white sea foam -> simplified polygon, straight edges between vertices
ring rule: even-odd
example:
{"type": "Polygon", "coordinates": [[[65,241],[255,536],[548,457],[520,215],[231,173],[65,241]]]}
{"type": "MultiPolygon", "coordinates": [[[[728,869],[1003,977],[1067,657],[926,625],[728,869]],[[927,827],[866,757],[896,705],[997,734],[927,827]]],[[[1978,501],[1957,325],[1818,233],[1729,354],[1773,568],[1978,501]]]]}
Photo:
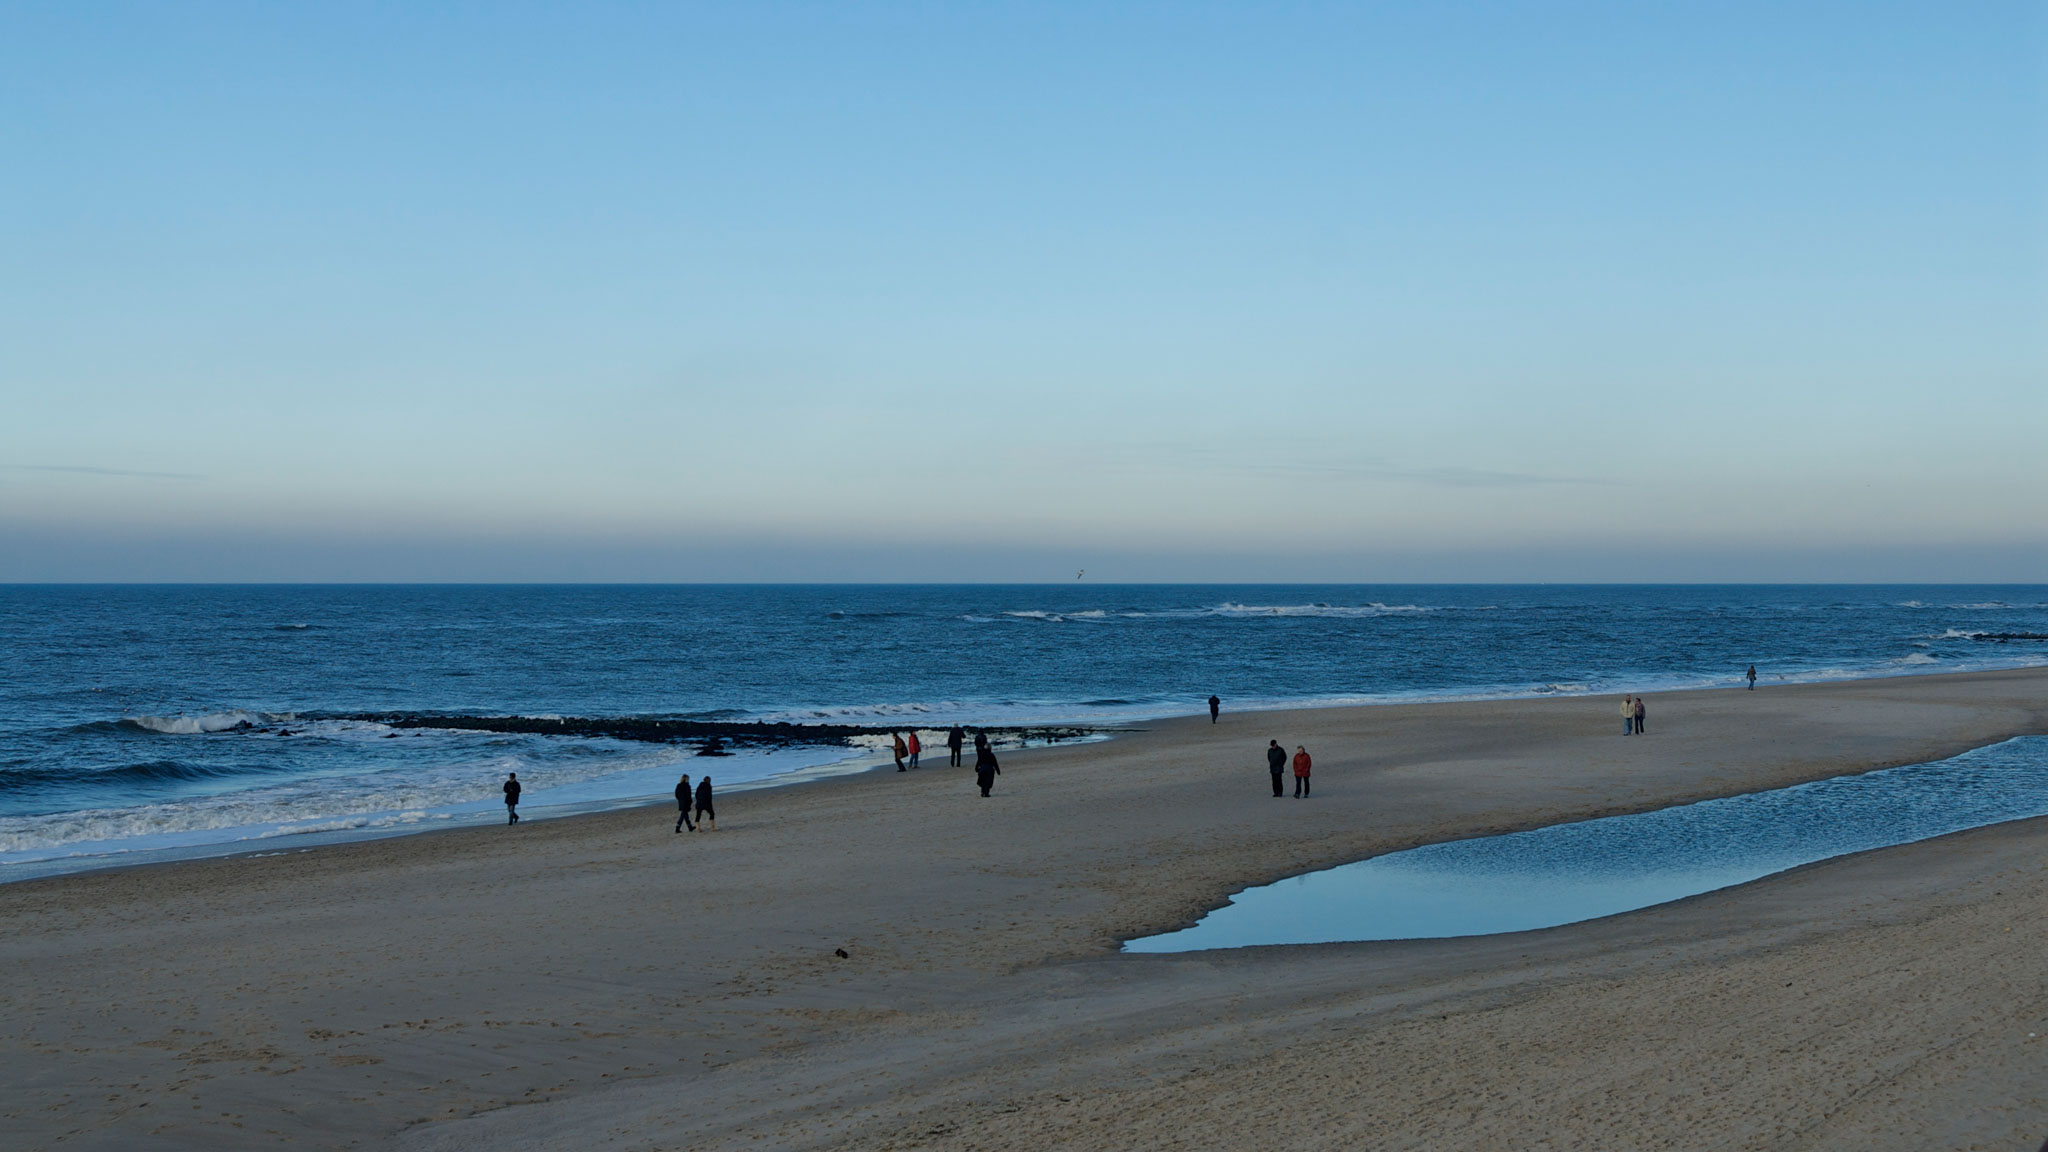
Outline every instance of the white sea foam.
{"type": "MultiPolygon", "coordinates": [[[[1013,619],[1051,623],[1082,622],[1094,622],[1109,619],[1109,612],[1100,609],[1080,610],[1082,611],[1061,612],[1041,610],[1016,610],[1003,612],[1001,616],[1013,619]]],[[[970,615],[962,618],[975,622],[990,622],[987,618],[970,615]]],[[[1122,613],[1127,617],[1134,614],[1122,613]]]]}
{"type": "Polygon", "coordinates": [[[1251,605],[1226,602],[1209,609],[1210,614],[1222,616],[1264,616],[1353,618],[1400,614],[1423,613],[1441,610],[1433,607],[1409,604],[1391,605],[1377,602],[1356,606],[1333,605],[1325,603],[1294,605],[1251,605]]]}
{"type": "MultiPolygon", "coordinates": [[[[1291,617],[1357,618],[1442,612],[1454,610],[1451,606],[1373,603],[1358,605],[1319,603],[1270,605],[1227,602],[1194,608],[1110,611],[1103,609],[1073,610],[1022,609],[1004,610],[997,618],[968,612],[958,619],[975,623],[990,623],[1002,618],[1047,623],[1088,622],[1109,620],[1291,617]]],[[[1484,611],[1498,609],[1497,605],[1476,605],[1455,610],[1484,611]]]]}
{"type": "Polygon", "coordinates": [[[954,716],[970,710],[972,706],[958,701],[932,701],[830,706],[772,711],[759,715],[758,721],[768,723],[830,723],[856,725],[877,721],[913,720],[929,716],[954,716]]]}
{"type": "Polygon", "coordinates": [[[717,771],[723,785],[743,784],[840,761],[851,755],[845,748],[822,747],[739,753],[715,760],[695,757],[692,749],[651,744],[593,758],[537,760],[530,756],[509,755],[436,767],[410,766],[348,776],[304,777],[268,786],[126,807],[108,807],[30,816],[0,817],[0,866],[68,856],[186,847],[318,832],[371,831],[463,819],[498,811],[506,772],[517,772],[524,787],[524,806],[590,805],[666,796],[677,771],[717,771]]]}
{"type": "Polygon", "coordinates": [[[239,709],[231,709],[226,711],[190,716],[171,716],[141,715],[127,718],[127,722],[137,727],[164,734],[189,735],[228,731],[242,724],[257,725],[292,719],[290,714],[277,715],[260,713],[239,709]]]}

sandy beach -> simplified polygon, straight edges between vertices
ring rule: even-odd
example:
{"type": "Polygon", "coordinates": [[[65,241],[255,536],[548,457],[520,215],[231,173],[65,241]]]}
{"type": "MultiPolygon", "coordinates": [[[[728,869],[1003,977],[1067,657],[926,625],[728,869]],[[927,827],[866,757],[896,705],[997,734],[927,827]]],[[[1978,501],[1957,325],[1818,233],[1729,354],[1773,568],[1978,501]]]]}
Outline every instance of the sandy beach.
{"type": "Polygon", "coordinates": [[[376,1147],[429,1149],[1648,1148],[2035,1149],[2048,1123],[2048,820],[2021,821],[1810,866],[1753,884],[1590,923],[1504,936],[1125,957],[1119,941],[1188,924],[1244,886],[1414,845],[1641,809],[1947,756],[2016,735],[2048,733],[2048,672],[2018,671],[1653,696],[1649,736],[1622,739],[1612,697],[1401,705],[1168,720],[1105,742],[1008,754],[992,799],[934,754],[923,767],[728,796],[715,834],[673,835],[667,806],[322,848],[110,871],[0,887],[1,1122],[9,1148],[376,1147]],[[1270,799],[1262,753],[1269,737],[1316,754],[1314,799],[1270,799]]]}

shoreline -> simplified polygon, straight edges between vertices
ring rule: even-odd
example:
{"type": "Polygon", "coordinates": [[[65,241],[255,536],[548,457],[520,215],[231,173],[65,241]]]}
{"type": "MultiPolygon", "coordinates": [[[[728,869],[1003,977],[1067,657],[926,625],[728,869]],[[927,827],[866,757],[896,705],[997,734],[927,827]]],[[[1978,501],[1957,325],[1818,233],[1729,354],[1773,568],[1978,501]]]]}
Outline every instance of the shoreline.
{"type": "MultiPolygon", "coordinates": [[[[109,869],[0,886],[0,959],[19,974],[0,1006],[0,1110],[30,1147],[127,1147],[151,1131],[184,1146],[254,1147],[262,1129],[321,1146],[359,1142],[425,1149],[583,1148],[600,1132],[641,1146],[948,1147],[954,1132],[983,1148],[1150,1146],[1188,1138],[1194,1118],[1239,1099],[1273,1134],[1252,1147],[1443,1146],[1448,1116],[1477,1133],[1591,1145],[1683,1115],[1717,1134],[1759,1132],[1813,1107],[1900,1097],[1920,1115],[1979,1115],[1991,1097],[2048,1085],[2047,1048],[1981,1050],[1956,1081],[1915,1087],[1895,1068],[1879,1092],[1841,1070],[1979,1018],[2011,1019],[2047,982],[2048,820],[2019,821],[1825,862],[1675,903],[1539,932],[1430,941],[1261,947],[1216,953],[1118,954],[1119,942],[1193,922],[1235,890],[1387,851],[1946,757],[2012,736],[2048,734],[2048,670],[2016,670],[1653,697],[1649,736],[1621,739],[1603,696],[1247,713],[1162,721],[1118,740],[1008,754],[992,799],[945,766],[759,790],[722,809],[719,832],[671,836],[665,812],[634,808],[507,828],[457,829],[294,852],[109,869]],[[1270,799],[1259,749],[1282,736],[1317,755],[1312,800],[1270,799]],[[1881,1019],[1885,1030],[1813,1030],[1788,978],[1849,1019],[1881,1019]],[[1951,991],[1901,999],[1896,981],[1941,968],[1951,991]],[[1778,1034],[1817,1037],[1812,1069],[1788,1066],[1778,1034]],[[1568,1108],[1577,1083],[1609,1085],[1603,1111],[1568,1108]],[[1449,1074],[1471,1093],[1453,1107],[1430,1084],[1449,1074]],[[1719,988],[1711,1016],[1692,1019],[1694,987],[1719,988]],[[1669,1064],[1663,1054],[1712,1044],[1699,1066],[1669,1064]],[[1288,1082],[1324,1086],[1296,1100],[1288,1082]]],[[[1956,1146],[1925,1134],[1857,1147],[1956,1146]]]]}
{"type": "MultiPolygon", "coordinates": [[[[0,889],[200,863],[375,845],[434,837],[491,836],[500,825],[493,812],[474,822],[412,828],[340,830],[318,845],[303,845],[288,835],[222,843],[223,852],[196,845],[192,855],[162,860],[123,862],[0,882],[0,889]]],[[[1374,855],[1458,840],[1508,834],[1564,823],[1622,816],[1829,778],[1945,759],[2018,736],[2048,734],[2048,721],[2038,730],[2017,731],[1974,743],[1928,745],[1938,751],[1869,762],[1848,772],[1783,777],[1780,782],[1732,790],[1715,787],[1664,794],[1655,802],[1587,807],[1567,820],[1538,819],[1485,825],[1451,837],[1394,842],[1374,855]]],[[[1244,709],[1230,718],[1249,719],[1326,716],[1408,708],[1453,708],[1464,705],[1573,703],[1612,697],[1608,694],[1492,696],[1377,701],[1364,704],[1244,709]]],[[[842,768],[862,755],[858,752],[840,760],[721,787],[718,793],[783,792],[801,785],[807,790],[855,787],[891,764],[886,757],[857,768],[842,768]],[[843,769],[806,776],[816,769],[843,769]]],[[[1951,673],[1906,673],[1786,684],[1785,688],[1821,688],[1917,681],[1965,681],[2037,674],[2048,687],[2048,666],[2024,666],[1951,673]]],[[[649,795],[565,806],[578,810],[531,818],[534,825],[570,824],[669,809],[669,798],[649,795]]],[[[1097,732],[1094,739],[1078,739],[1032,748],[1004,750],[1006,758],[1057,753],[1150,734],[1154,729],[1129,726],[1097,732]]],[[[1300,867],[1242,885],[1252,888],[1369,857],[1359,857],[1300,867]]],[[[1206,712],[1162,716],[1150,722],[1159,727],[1205,727],[1206,712]]],[[[1745,689],[1732,685],[1659,694],[1661,699],[1728,693],[1749,696],[1745,689]]],[[[923,766],[937,774],[959,771],[937,764],[923,766]]],[[[1199,916],[1162,931],[1191,926],[1199,916]]]]}
{"type": "MultiPolygon", "coordinates": [[[[494,811],[465,812],[458,806],[424,808],[420,817],[403,825],[269,832],[227,840],[48,857],[17,862],[0,862],[0,887],[50,877],[257,853],[272,845],[285,850],[430,834],[493,825],[494,811]],[[63,867],[64,862],[87,859],[95,862],[77,867],[63,867]],[[295,840],[303,834],[318,840],[295,840]],[[132,852],[139,858],[121,859],[132,852]]],[[[1557,691],[1476,688],[1420,691],[1408,694],[1320,697],[1299,701],[1226,702],[1227,709],[1239,716],[1352,709],[1549,700],[1567,701],[1612,696],[1623,690],[1557,691]]],[[[1052,743],[1094,743],[1145,730],[1140,725],[1199,719],[1207,713],[1196,711],[1120,717],[1112,721],[1067,720],[1058,716],[967,727],[1005,733],[1040,734],[1057,731],[1064,739],[1052,743]]],[[[1812,686],[1910,679],[1960,677],[2048,669],[2048,662],[2022,661],[1960,671],[1864,671],[1837,676],[1825,672],[1796,677],[1776,676],[1765,692],[1812,686]]],[[[847,769],[842,766],[871,754],[858,744],[847,744],[841,757],[722,787],[721,793],[813,784],[837,776],[863,776],[889,763],[886,756],[865,767],[847,769]]],[[[532,819],[549,821],[668,803],[660,793],[643,793],[541,806],[565,811],[535,815],[532,819]]],[[[1629,692],[1657,697],[1741,689],[1741,676],[1698,682],[1674,680],[1678,687],[1663,687],[1653,679],[1629,692]]],[[[509,715],[466,719],[522,722],[503,731],[554,736],[547,726],[563,721],[559,717],[509,715]]],[[[594,732],[559,733],[571,735],[603,734],[593,730],[640,723],[636,718],[573,718],[594,732]]],[[[432,729],[429,718],[420,715],[403,726],[432,729]]],[[[776,720],[766,726],[779,729],[804,726],[776,720]]],[[[862,726],[824,724],[825,728],[856,730],[862,726]]],[[[500,731],[459,727],[453,730],[500,731]]],[[[941,731],[917,726],[917,732],[941,731]]]]}

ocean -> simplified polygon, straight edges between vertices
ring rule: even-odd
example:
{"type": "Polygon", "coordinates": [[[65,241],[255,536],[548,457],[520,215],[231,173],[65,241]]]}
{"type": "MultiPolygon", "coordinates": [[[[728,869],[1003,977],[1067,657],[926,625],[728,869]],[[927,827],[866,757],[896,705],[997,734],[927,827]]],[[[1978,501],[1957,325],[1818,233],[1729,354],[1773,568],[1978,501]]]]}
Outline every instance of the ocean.
{"type": "Polygon", "coordinates": [[[1231,710],[1412,700],[1660,691],[1734,684],[1753,662],[1762,688],[1781,683],[2048,664],[2048,586],[1271,586],[1073,584],[1014,586],[2,586],[0,602],[0,881],[130,861],[235,850],[290,850],[326,841],[504,819],[498,789],[509,771],[526,784],[524,814],[544,816],[664,798],[680,772],[712,773],[720,790],[792,783],[886,764],[880,740],[738,743],[726,757],[698,757],[701,740],[662,742],[600,734],[626,720],[918,727],[931,745],[948,724],[1109,726],[1201,711],[1212,692],[1231,710]],[[573,733],[476,730],[503,716],[561,718],[573,733]]]}

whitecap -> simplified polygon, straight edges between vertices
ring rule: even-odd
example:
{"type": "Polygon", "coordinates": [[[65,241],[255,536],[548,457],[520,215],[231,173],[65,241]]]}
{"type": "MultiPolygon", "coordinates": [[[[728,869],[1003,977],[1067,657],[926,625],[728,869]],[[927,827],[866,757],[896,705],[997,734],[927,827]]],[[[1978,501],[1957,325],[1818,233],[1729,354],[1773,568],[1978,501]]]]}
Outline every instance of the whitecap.
{"type": "Polygon", "coordinates": [[[254,726],[269,722],[266,715],[240,709],[231,709],[225,711],[194,716],[177,715],[173,716],[143,715],[125,718],[127,723],[146,730],[166,734],[186,735],[212,733],[230,730],[244,724],[254,726]]]}
{"type": "Polygon", "coordinates": [[[1386,615],[1422,613],[1438,611],[1435,607],[1410,604],[1391,605],[1378,602],[1357,606],[1318,604],[1280,605],[1250,605],[1231,602],[1226,602],[1208,609],[1209,614],[1228,617],[1254,617],[1258,616],[1291,617],[1365,618],[1386,615]]]}

